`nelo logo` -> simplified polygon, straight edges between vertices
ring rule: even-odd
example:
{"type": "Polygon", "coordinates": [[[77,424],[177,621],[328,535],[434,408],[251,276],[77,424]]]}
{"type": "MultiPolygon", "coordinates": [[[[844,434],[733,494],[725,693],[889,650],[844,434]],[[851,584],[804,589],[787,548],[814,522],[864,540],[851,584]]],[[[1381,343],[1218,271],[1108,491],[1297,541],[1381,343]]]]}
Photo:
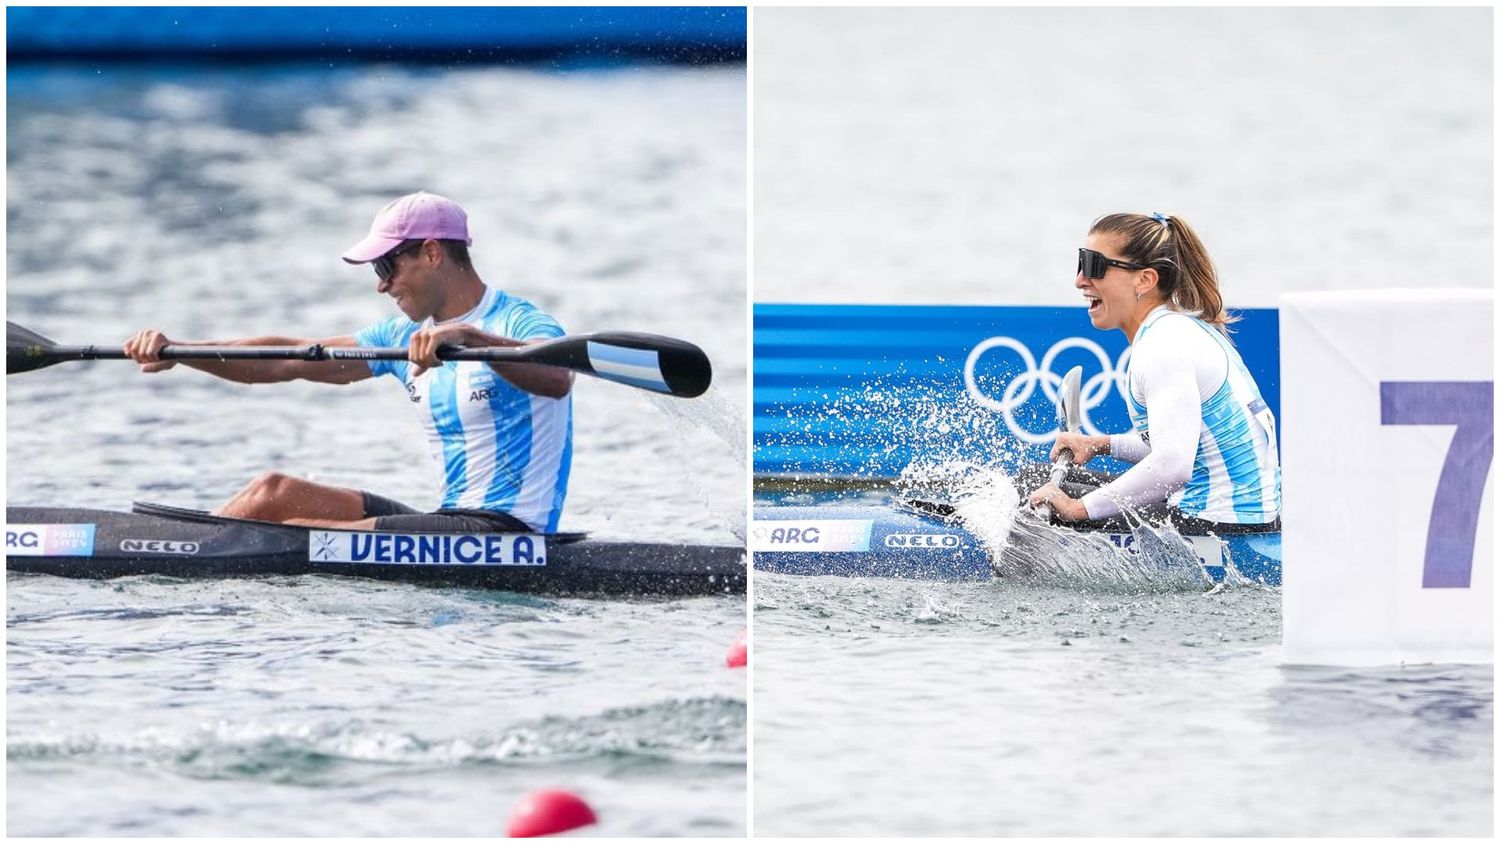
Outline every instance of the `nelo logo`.
{"type": "Polygon", "coordinates": [[[120,550],[127,552],[167,554],[194,555],[200,551],[199,543],[189,541],[151,540],[125,539],[120,542],[120,550]]]}
{"type": "Polygon", "coordinates": [[[884,542],[887,547],[896,548],[956,548],[961,546],[962,542],[959,536],[952,534],[890,534],[885,537],[884,542]]]}

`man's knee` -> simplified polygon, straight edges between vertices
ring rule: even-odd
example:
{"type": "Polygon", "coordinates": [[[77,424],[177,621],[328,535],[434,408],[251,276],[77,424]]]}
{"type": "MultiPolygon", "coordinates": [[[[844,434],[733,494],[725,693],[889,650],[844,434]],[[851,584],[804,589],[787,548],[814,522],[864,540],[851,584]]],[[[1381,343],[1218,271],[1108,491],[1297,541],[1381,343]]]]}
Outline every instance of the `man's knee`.
{"type": "Polygon", "coordinates": [[[278,498],[290,492],[297,484],[301,483],[299,479],[280,472],[270,471],[262,474],[253,479],[246,487],[243,492],[253,494],[267,498],[278,498]]]}

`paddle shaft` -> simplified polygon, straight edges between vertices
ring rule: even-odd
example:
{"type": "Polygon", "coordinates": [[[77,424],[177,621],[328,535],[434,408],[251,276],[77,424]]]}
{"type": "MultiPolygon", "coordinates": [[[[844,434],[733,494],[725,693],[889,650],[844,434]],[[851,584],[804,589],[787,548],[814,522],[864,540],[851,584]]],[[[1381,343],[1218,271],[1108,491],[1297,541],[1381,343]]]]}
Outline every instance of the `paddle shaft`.
{"type": "MultiPolygon", "coordinates": [[[[304,346],[167,346],[160,350],[159,355],[163,360],[296,360],[319,361],[328,359],[325,347],[317,345],[304,346]]],[[[84,360],[121,360],[130,358],[119,346],[51,346],[46,351],[47,363],[84,360]]]]}
{"type": "MultiPolygon", "coordinates": [[[[1056,407],[1059,432],[1069,432],[1077,429],[1081,418],[1081,410],[1079,406],[1081,386],[1081,367],[1075,366],[1067,373],[1059,390],[1056,401],[1056,407]]],[[[1054,463],[1049,479],[1051,484],[1058,486],[1066,476],[1073,458],[1072,450],[1063,447],[1054,463]]],[[[1036,513],[1045,521],[1051,522],[1054,509],[1048,504],[1044,503],[1036,508],[1036,513]]]]}
{"type": "MultiPolygon", "coordinates": [[[[1054,485],[1060,484],[1066,475],[1073,457],[1071,449],[1064,448],[1059,453],[1058,459],[1054,462],[1049,479],[1050,483],[1054,485]]],[[[1053,514],[1053,509],[1050,504],[1042,503],[1036,510],[1037,514],[1045,521],[1050,521],[1053,514]]]]}
{"type": "MultiPolygon", "coordinates": [[[[436,354],[439,360],[523,363],[557,367],[656,392],[690,398],[703,394],[711,383],[712,373],[708,358],[696,345],[672,338],[632,332],[609,332],[562,337],[511,347],[439,347],[436,354]]],[[[310,346],[212,346],[184,345],[166,346],[158,352],[162,360],[289,360],[312,361],[343,360],[407,360],[409,350],[399,347],[310,346]]],[[[8,322],[7,373],[27,372],[65,361],[129,359],[118,346],[61,346],[23,327],[8,322]]]]}
{"type": "MultiPolygon", "coordinates": [[[[338,360],[408,360],[408,349],[397,347],[331,347],[314,344],[306,346],[165,346],[157,355],[164,360],[292,360],[315,361],[338,360]]],[[[441,346],[436,353],[440,360],[540,363],[524,354],[525,347],[489,347],[477,348],[441,346]]],[[[48,350],[48,357],[57,362],[73,360],[121,360],[130,358],[120,347],[82,346],[55,346],[48,350]]]]}

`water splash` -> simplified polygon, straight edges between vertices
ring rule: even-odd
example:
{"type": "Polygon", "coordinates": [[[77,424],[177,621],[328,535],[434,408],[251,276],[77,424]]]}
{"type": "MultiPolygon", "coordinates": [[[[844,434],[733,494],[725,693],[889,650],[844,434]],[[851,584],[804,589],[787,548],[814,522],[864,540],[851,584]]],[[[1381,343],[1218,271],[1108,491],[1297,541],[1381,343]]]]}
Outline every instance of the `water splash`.
{"type": "MultiPolygon", "coordinates": [[[[742,406],[715,387],[693,401],[647,393],[640,394],[669,421],[674,438],[679,441],[688,441],[704,432],[723,443],[729,454],[721,461],[715,457],[712,464],[724,466],[723,474],[743,473],[748,461],[748,439],[742,406]]],[[[705,487],[697,473],[689,472],[683,476],[698,494],[698,499],[713,522],[726,525],[738,541],[745,542],[748,533],[744,520],[743,498],[726,498],[705,487]]]]}
{"type": "Polygon", "coordinates": [[[951,507],[951,518],[975,536],[988,552],[996,576],[1099,591],[1182,591],[1210,587],[1220,589],[1252,584],[1226,557],[1224,578],[1217,586],[1191,545],[1171,524],[1158,526],[1132,518],[1129,534],[1073,530],[1046,522],[1021,503],[1021,494],[1013,477],[1002,469],[963,460],[919,461],[906,467],[896,485],[906,498],[942,502],[951,507]]]}
{"type": "Polygon", "coordinates": [[[1145,523],[1133,523],[1130,535],[1134,541],[1127,548],[1111,534],[1077,531],[1047,523],[1030,511],[1022,509],[1006,544],[995,554],[991,545],[992,564],[999,577],[1026,577],[1036,580],[1100,590],[1176,591],[1202,588],[1213,583],[1189,543],[1170,527],[1157,528],[1145,523]]]}
{"type": "Polygon", "coordinates": [[[967,393],[954,394],[951,386],[926,383],[925,376],[911,373],[909,366],[924,365],[917,361],[883,362],[891,368],[887,374],[861,374],[858,379],[791,387],[792,398],[783,405],[773,405],[763,411],[765,418],[776,422],[763,431],[757,426],[758,443],[768,448],[814,449],[829,460],[825,465],[810,458],[798,468],[805,473],[864,478],[886,478],[922,454],[940,454],[969,460],[1016,465],[1021,454],[999,415],[975,402],[967,393]]]}
{"type": "Polygon", "coordinates": [[[743,407],[716,388],[711,389],[693,401],[649,393],[642,394],[652,405],[680,427],[707,431],[728,446],[736,465],[744,465],[748,454],[748,446],[743,407]]]}

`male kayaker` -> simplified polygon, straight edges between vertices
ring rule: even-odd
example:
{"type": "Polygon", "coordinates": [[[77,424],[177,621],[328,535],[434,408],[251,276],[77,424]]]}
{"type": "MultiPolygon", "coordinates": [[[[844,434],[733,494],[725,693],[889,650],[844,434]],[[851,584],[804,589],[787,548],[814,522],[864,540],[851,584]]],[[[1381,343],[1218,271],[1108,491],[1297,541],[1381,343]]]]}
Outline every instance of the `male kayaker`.
{"type": "Polygon", "coordinates": [[[516,346],[562,336],[559,322],[527,301],[486,285],[472,266],[466,212],[446,197],[418,191],[389,203],[376,216],[367,235],[341,256],[351,264],[372,264],[378,278],[377,292],[391,296],[401,313],[350,335],[318,340],[280,337],[260,337],[190,343],[174,340],[151,328],[127,339],[123,349],[148,372],[166,371],[178,362],[161,360],[159,350],[168,345],[246,345],[409,346],[408,361],[181,361],[186,365],[238,383],[265,383],[301,379],[341,385],[387,374],[403,382],[434,452],[444,469],[440,508],[428,513],[366,491],[328,486],[276,472],[259,476],[214,513],[218,515],[330,528],[464,532],[556,530],[564,500],[571,461],[571,372],[534,364],[439,361],[435,354],[440,345],[516,346]]]}

